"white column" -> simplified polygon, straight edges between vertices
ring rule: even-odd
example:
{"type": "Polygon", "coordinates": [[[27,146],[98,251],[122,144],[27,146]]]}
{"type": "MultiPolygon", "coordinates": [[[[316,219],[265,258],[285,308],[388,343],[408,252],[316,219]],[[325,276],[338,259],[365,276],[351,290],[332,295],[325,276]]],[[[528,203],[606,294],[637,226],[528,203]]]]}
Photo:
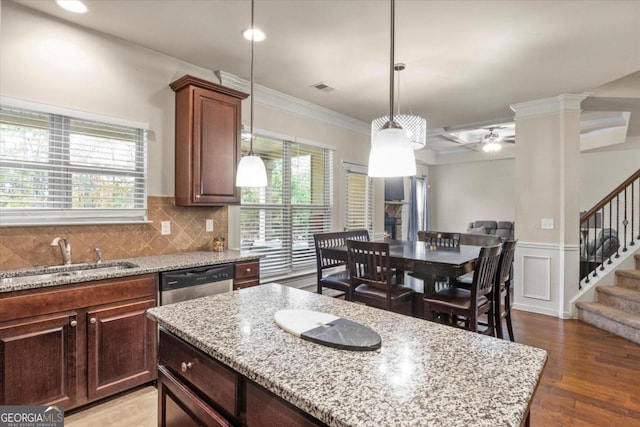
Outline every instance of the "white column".
{"type": "Polygon", "coordinates": [[[579,274],[579,241],[580,111],[580,104],[587,96],[565,94],[556,97],[526,102],[510,106],[515,113],[516,130],[515,183],[515,229],[518,240],[514,276],[514,308],[561,317],[569,317],[568,300],[578,292],[579,274]]]}

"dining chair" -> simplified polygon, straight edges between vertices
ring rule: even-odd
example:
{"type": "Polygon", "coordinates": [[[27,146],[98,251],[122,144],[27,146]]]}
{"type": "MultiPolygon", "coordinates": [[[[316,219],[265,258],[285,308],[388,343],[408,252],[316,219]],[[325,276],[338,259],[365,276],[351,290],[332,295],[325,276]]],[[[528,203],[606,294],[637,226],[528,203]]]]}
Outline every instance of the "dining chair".
{"type": "MultiPolygon", "coordinates": [[[[505,318],[510,340],[515,341],[510,313],[511,303],[511,282],[513,271],[513,262],[517,240],[508,240],[503,243],[498,266],[496,273],[492,295],[494,307],[494,318],[495,334],[497,338],[504,339],[504,334],[501,320],[505,318]]],[[[458,278],[452,285],[463,288],[470,289],[473,279],[474,271],[458,278]]]]}
{"type": "Polygon", "coordinates": [[[314,241],[316,257],[317,271],[317,293],[321,295],[323,288],[328,288],[344,292],[346,300],[351,301],[353,292],[346,261],[342,259],[337,259],[331,258],[321,252],[323,248],[332,247],[339,247],[346,246],[347,239],[362,241],[369,241],[369,235],[368,230],[357,230],[314,234],[314,241]]]}
{"type": "Polygon", "coordinates": [[[363,303],[367,305],[403,314],[411,315],[413,303],[413,290],[394,283],[394,272],[390,266],[389,243],[385,242],[367,242],[351,240],[347,240],[348,263],[351,281],[353,288],[353,301],[363,303]]]}
{"type": "MultiPolygon", "coordinates": [[[[418,241],[424,242],[428,245],[432,246],[452,248],[456,248],[460,246],[461,233],[449,232],[427,231],[418,231],[418,241]]],[[[435,276],[433,279],[436,289],[440,289],[449,286],[449,284],[452,279],[444,276],[435,276]]],[[[420,273],[409,272],[409,275],[415,278],[426,280],[420,273]]]]}
{"type": "Polygon", "coordinates": [[[438,321],[459,327],[461,318],[464,329],[479,333],[479,315],[487,314],[487,328],[482,333],[490,335],[494,335],[494,324],[492,292],[501,252],[501,245],[482,247],[475,265],[471,288],[467,289],[459,287],[449,287],[441,290],[431,295],[424,295],[424,314],[426,319],[438,321]]]}
{"type": "Polygon", "coordinates": [[[418,240],[421,241],[428,243],[426,244],[442,247],[459,247],[460,241],[461,233],[444,232],[430,231],[418,231],[418,240]]]}

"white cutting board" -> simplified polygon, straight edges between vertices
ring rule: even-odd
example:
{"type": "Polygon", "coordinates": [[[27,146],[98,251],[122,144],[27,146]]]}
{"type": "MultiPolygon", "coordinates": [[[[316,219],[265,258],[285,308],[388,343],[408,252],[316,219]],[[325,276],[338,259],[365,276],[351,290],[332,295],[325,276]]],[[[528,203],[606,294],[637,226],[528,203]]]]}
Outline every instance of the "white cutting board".
{"type": "Polygon", "coordinates": [[[275,313],[274,317],[277,325],[284,330],[298,337],[305,332],[327,324],[340,318],[339,317],[331,314],[309,310],[287,309],[289,310],[280,310],[275,313]]]}
{"type": "Polygon", "coordinates": [[[379,349],[381,345],[381,337],[369,327],[350,320],[326,313],[309,310],[288,309],[277,311],[274,315],[275,323],[285,331],[304,340],[331,347],[354,351],[370,351],[379,349]]]}

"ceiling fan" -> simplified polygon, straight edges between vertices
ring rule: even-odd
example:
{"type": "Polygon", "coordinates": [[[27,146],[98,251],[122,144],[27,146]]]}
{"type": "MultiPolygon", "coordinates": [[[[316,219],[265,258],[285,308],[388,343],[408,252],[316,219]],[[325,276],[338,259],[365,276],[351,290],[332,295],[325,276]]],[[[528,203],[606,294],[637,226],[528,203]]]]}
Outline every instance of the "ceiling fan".
{"type": "Polygon", "coordinates": [[[477,128],[451,132],[441,132],[440,136],[448,139],[456,144],[441,148],[439,151],[444,151],[457,150],[464,148],[474,151],[496,152],[501,149],[503,143],[515,143],[515,124],[510,124],[485,126],[477,128]]]}
{"type": "Polygon", "coordinates": [[[481,146],[483,151],[491,153],[492,152],[498,152],[501,148],[501,143],[515,143],[515,135],[507,137],[508,136],[502,136],[494,131],[495,128],[489,128],[489,133],[483,136],[481,146]]]}

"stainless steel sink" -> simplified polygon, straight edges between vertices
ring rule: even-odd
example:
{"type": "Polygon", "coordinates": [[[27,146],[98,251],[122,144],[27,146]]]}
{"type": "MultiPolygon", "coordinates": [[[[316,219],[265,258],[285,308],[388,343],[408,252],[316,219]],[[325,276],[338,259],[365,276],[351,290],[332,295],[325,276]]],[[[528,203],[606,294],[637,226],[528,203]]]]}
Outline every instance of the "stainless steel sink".
{"type": "Polygon", "coordinates": [[[90,263],[52,267],[31,272],[24,272],[12,277],[7,277],[0,279],[0,284],[19,283],[53,280],[60,278],[86,276],[123,270],[138,267],[137,265],[125,262],[117,262],[115,263],[106,263],[102,264],[90,263]]]}

